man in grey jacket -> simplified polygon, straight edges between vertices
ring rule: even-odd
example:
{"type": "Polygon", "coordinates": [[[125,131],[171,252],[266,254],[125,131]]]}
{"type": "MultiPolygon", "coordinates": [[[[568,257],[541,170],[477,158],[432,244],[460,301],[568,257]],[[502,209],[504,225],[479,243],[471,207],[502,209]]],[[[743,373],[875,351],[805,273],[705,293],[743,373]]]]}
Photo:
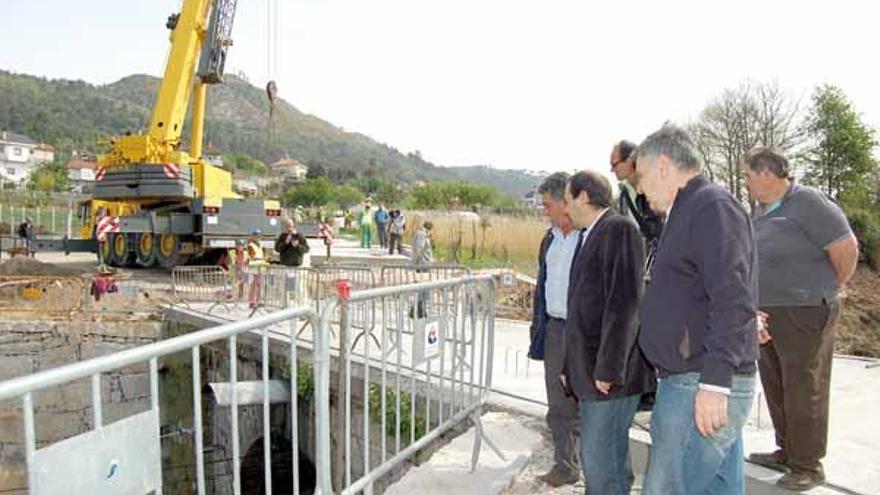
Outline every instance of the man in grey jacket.
{"type": "Polygon", "coordinates": [[[420,229],[418,229],[414,235],[412,243],[412,255],[411,260],[414,265],[423,265],[432,263],[434,259],[433,251],[431,241],[431,232],[434,226],[430,221],[426,221],[420,229]]]}

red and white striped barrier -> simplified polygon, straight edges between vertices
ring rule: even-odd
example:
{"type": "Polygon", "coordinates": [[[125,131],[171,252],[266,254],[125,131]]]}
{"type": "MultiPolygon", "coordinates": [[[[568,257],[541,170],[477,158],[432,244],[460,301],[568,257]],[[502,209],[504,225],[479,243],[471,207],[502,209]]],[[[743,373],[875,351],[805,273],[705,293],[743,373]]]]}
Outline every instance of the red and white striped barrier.
{"type": "Polygon", "coordinates": [[[171,163],[163,164],[163,168],[164,174],[167,178],[172,179],[179,179],[180,175],[180,169],[179,165],[171,163]]]}
{"type": "Polygon", "coordinates": [[[121,225],[120,217],[114,217],[110,215],[105,215],[98,220],[96,231],[96,237],[99,242],[105,242],[107,239],[107,234],[119,232],[121,225]]]}

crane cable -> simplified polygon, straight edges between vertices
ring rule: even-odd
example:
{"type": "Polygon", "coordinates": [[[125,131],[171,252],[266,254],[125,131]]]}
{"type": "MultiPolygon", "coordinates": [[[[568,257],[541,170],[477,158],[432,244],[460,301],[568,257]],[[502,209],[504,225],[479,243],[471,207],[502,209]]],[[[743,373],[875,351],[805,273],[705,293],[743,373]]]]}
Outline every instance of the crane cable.
{"type": "Polygon", "coordinates": [[[277,92],[277,85],[275,81],[277,76],[278,64],[278,51],[279,41],[278,18],[278,0],[267,0],[267,79],[266,92],[269,103],[269,112],[267,128],[269,148],[273,148],[276,143],[274,111],[277,92]]]}

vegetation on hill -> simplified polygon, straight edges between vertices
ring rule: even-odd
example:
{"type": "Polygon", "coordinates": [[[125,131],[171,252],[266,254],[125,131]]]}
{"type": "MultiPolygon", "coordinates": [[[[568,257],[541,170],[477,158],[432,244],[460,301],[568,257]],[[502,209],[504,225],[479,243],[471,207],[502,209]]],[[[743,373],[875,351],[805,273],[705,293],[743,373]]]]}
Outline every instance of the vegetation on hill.
{"type": "MultiPolygon", "coordinates": [[[[316,117],[302,112],[286,101],[279,99],[275,103],[273,132],[269,133],[269,103],[263,91],[239,77],[227,74],[225,84],[212,86],[209,91],[205,135],[206,148],[210,151],[246,157],[265,163],[271,163],[284,156],[294,157],[311,168],[321,168],[334,182],[341,183],[373,170],[384,179],[395,184],[440,180],[459,180],[500,187],[506,194],[521,195],[539,181],[525,172],[496,170],[485,167],[445,168],[426,161],[418,151],[406,153],[361,134],[344,130],[316,117]]],[[[55,146],[60,160],[67,160],[72,150],[102,151],[96,141],[127,132],[139,132],[146,126],[159,81],[153,76],[131,75],[109,85],[97,86],[80,81],[54,80],[0,71],[0,128],[14,130],[55,146]]]]}

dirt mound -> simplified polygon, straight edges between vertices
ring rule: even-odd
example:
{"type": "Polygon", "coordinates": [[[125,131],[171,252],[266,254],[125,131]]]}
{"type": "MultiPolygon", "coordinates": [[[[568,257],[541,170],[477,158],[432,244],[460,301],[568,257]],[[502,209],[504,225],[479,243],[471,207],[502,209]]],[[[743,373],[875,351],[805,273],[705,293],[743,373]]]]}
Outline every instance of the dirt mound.
{"type": "MultiPolygon", "coordinates": [[[[7,222],[0,222],[0,235],[13,235],[17,237],[18,232],[19,223],[15,223],[11,225],[7,222]]],[[[36,227],[35,235],[45,235],[52,234],[51,230],[46,228],[45,226],[40,225],[36,227]]]]}
{"type": "Polygon", "coordinates": [[[835,344],[835,353],[873,357],[880,357],[880,295],[880,272],[873,271],[864,265],[860,265],[855,275],[847,287],[847,296],[843,301],[843,313],[838,323],[835,344]]]}
{"type": "Polygon", "coordinates": [[[32,258],[20,257],[14,257],[0,264],[0,276],[76,276],[81,273],[77,270],[38,261],[32,258]]]}

